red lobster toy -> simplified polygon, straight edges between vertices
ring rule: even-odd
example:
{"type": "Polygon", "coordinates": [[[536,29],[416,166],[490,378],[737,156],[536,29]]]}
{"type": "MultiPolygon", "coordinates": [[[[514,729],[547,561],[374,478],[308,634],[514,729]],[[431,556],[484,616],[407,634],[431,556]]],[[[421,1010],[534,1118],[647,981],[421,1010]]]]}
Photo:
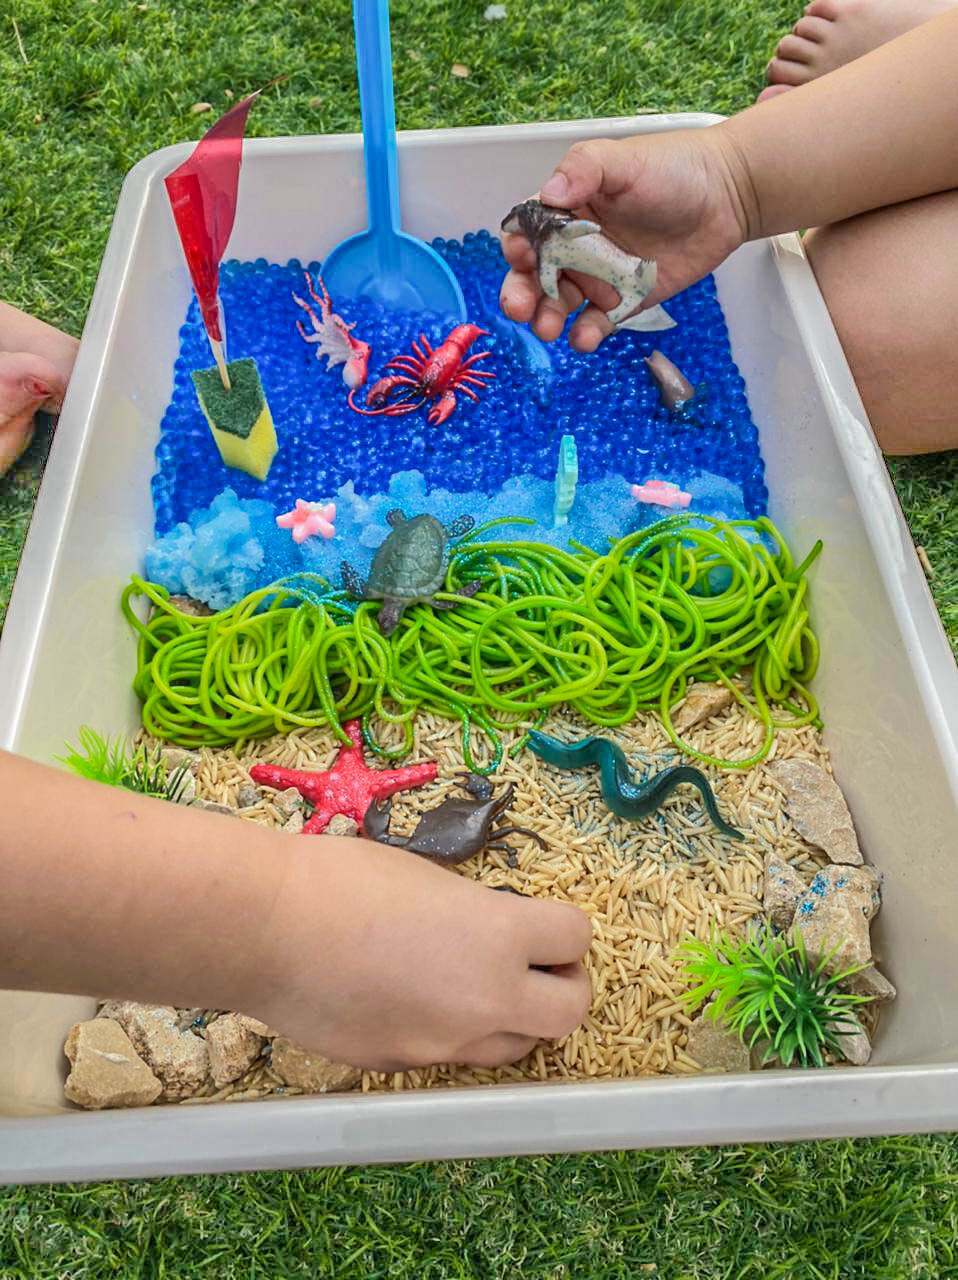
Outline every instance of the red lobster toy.
{"type": "Polygon", "coordinates": [[[491,355],[487,350],[464,359],[465,352],[479,336],[489,336],[487,332],[472,324],[456,326],[439,348],[433,349],[423,333],[412,345],[414,354],[397,356],[384,367],[405,370],[404,374],[381,378],[369,389],[366,408],[359,407],[354,400],[355,391],[350,392],[349,403],[355,411],[368,416],[386,415],[393,416],[412,413],[429,400],[437,400],[428,413],[429,422],[438,426],[451,415],[456,405],[455,391],[460,390],[478,402],[474,387],[482,389],[486,380],[494,380],[495,374],[473,368],[477,363],[491,355]]]}

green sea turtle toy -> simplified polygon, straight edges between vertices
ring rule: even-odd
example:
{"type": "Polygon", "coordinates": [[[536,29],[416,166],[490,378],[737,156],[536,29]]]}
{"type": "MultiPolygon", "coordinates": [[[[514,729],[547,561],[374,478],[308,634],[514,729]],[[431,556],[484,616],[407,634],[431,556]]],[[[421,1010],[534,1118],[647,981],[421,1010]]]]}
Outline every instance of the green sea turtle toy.
{"type": "MultiPolygon", "coordinates": [[[[394,631],[405,609],[413,604],[428,603],[436,609],[454,609],[456,601],[437,601],[433,594],[441,588],[445,577],[449,554],[449,540],[469,532],[476,524],[471,516],[461,516],[445,527],[431,515],[423,514],[408,519],[400,509],[393,509],[385,516],[392,530],[375,555],[368,579],[365,583],[348,561],[341,564],[344,589],[357,600],[383,600],[378,617],[379,628],[386,637],[394,631]]],[[[479,590],[482,582],[477,580],[460,588],[458,594],[466,598],[479,590]]]]}

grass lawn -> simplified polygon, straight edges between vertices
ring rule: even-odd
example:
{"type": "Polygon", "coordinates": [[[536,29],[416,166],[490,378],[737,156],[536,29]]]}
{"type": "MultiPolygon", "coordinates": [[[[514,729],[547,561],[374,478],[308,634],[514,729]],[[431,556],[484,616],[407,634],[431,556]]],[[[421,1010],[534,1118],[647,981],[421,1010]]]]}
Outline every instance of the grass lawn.
{"type": "MultiPolygon", "coordinates": [[[[946,1137],[475,1162],[0,1191],[0,1280],[106,1277],[405,1277],[429,1280],[518,1276],[597,1280],[654,1275],[670,1280],[889,1280],[958,1277],[958,1139],[946,1137]]],[[[123,176],[142,154],[195,136],[233,99],[285,72],[290,78],[259,101],[249,121],[252,135],[336,132],[358,128],[349,0],[145,0],[10,0],[0,17],[0,296],[79,333],[123,176]],[[197,101],[213,104],[209,116],[190,114],[197,101]]],[[[399,126],[444,126],[630,114],[638,109],[734,111],[752,101],[777,35],[798,16],[799,1],[718,0],[508,0],[505,22],[484,22],[485,0],[394,0],[393,33],[399,126]],[[449,74],[453,62],[471,69],[465,80],[449,74]]],[[[895,463],[893,472],[912,528],[936,568],[933,588],[953,642],[958,641],[958,455],[895,463]]],[[[45,455],[40,439],[15,474],[0,483],[0,601],[5,607],[45,455]]],[[[323,192],[316,191],[316,218],[323,217],[323,192]]]]}

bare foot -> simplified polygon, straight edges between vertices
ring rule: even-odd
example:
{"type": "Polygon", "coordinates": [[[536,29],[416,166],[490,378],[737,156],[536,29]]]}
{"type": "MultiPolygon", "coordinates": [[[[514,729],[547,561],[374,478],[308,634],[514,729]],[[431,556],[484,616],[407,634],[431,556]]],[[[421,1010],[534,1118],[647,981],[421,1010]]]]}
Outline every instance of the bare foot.
{"type": "Polygon", "coordinates": [[[780,42],[767,70],[769,85],[758,97],[759,103],[832,71],[912,29],[920,24],[956,7],[958,0],[814,0],[804,9],[804,15],[780,42]]]}
{"type": "Polygon", "coordinates": [[[78,347],[77,339],[0,300],[0,476],[4,475],[28,447],[34,433],[34,415],[40,410],[58,414],[71,374],[78,347]]]}
{"type": "Polygon", "coordinates": [[[28,447],[33,437],[36,413],[43,408],[54,413],[59,412],[67,381],[53,363],[43,357],[20,352],[0,352],[0,476],[6,473],[28,447]]]}

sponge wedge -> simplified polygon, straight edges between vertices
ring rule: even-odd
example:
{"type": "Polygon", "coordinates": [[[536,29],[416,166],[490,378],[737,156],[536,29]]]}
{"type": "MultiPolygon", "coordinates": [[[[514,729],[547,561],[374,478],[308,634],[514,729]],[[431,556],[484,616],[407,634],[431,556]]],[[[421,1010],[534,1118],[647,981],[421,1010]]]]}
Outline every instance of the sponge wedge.
{"type": "Polygon", "coordinates": [[[200,405],[207,420],[223,461],[226,465],[246,472],[261,481],[265,480],[278,447],[274,425],[254,360],[248,358],[228,363],[227,367],[231,388],[225,389],[215,367],[194,372],[192,377],[200,405]]]}

